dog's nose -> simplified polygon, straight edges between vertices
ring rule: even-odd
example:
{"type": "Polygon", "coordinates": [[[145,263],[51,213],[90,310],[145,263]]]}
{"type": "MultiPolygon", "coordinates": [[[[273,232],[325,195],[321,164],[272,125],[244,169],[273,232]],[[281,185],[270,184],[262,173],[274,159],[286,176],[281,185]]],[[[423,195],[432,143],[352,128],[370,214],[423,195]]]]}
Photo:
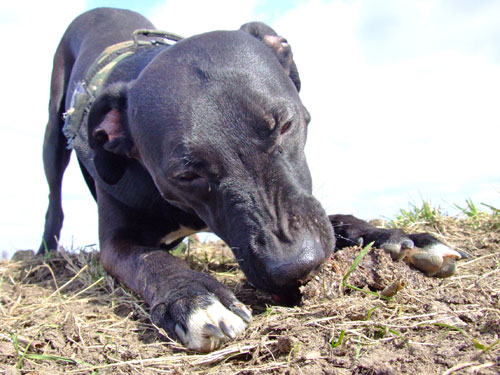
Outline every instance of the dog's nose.
{"type": "Polygon", "coordinates": [[[302,283],[312,271],[316,269],[325,261],[327,254],[319,239],[310,235],[306,235],[302,240],[295,243],[296,248],[288,250],[286,256],[269,261],[267,266],[269,275],[273,283],[280,288],[292,286],[297,286],[302,283]]]}

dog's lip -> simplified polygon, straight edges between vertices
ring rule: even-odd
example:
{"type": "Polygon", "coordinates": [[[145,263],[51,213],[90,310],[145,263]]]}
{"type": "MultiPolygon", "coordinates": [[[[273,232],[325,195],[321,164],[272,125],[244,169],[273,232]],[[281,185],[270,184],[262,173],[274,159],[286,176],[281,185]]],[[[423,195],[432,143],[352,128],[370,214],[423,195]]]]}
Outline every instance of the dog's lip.
{"type": "Polygon", "coordinates": [[[298,287],[297,288],[291,289],[286,292],[278,293],[272,293],[271,295],[273,299],[273,301],[277,304],[285,306],[296,306],[300,303],[302,296],[302,295],[298,287]]]}
{"type": "Polygon", "coordinates": [[[321,272],[324,266],[325,262],[323,262],[316,267],[306,275],[298,280],[298,282],[300,285],[304,285],[308,283],[310,280],[321,272]]]}
{"type": "Polygon", "coordinates": [[[298,282],[295,286],[291,286],[285,289],[282,288],[278,291],[267,288],[260,288],[258,287],[247,279],[248,284],[253,288],[262,290],[270,294],[274,302],[279,305],[286,306],[296,306],[300,303],[302,295],[300,291],[300,285],[298,282]]]}
{"type": "Polygon", "coordinates": [[[272,297],[275,303],[279,304],[286,299],[286,295],[282,294],[271,294],[272,297]]]}
{"type": "Polygon", "coordinates": [[[319,265],[305,276],[298,280],[296,285],[289,287],[282,291],[278,292],[272,292],[271,295],[275,303],[286,306],[294,306],[298,305],[301,301],[302,295],[300,291],[300,287],[306,284],[315,276],[320,273],[323,267],[324,263],[319,265]]]}

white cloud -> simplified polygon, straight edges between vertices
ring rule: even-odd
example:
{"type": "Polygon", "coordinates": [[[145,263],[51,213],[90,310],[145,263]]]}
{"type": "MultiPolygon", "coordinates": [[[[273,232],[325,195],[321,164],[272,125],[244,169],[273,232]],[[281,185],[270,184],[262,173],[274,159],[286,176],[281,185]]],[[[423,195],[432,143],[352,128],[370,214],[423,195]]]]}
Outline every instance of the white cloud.
{"type": "Polygon", "coordinates": [[[312,0],[302,3],[295,9],[283,15],[273,26],[289,40],[293,48],[303,83],[302,99],[312,114],[307,152],[317,195],[329,212],[345,211],[368,217],[393,214],[399,207],[404,207],[410,196],[427,198],[452,199],[462,200],[478,190],[473,187],[490,180],[494,202],[500,200],[493,186],[500,185],[500,166],[494,162],[499,129],[500,114],[497,110],[498,95],[496,91],[500,83],[498,50],[488,34],[499,35],[499,25],[493,14],[498,14],[500,4],[492,2],[487,6],[464,9],[454,2],[415,1],[353,2],[312,0]],[[383,197],[394,189],[407,193],[383,197]],[[455,187],[451,190],[439,190],[440,186],[455,187]]]}

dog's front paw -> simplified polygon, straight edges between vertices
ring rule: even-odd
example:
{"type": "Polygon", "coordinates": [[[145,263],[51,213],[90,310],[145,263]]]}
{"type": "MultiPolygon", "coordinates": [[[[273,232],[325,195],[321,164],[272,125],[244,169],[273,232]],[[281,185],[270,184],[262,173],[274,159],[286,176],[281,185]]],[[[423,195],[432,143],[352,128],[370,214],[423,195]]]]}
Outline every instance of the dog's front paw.
{"type": "Polygon", "coordinates": [[[230,307],[233,311],[226,308],[214,297],[204,303],[205,306],[199,306],[193,310],[187,319],[185,327],[179,324],[175,325],[175,332],[183,344],[190,349],[202,352],[208,352],[217,348],[230,339],[233,339],[244,331],[250,320],[250,313],[244,305],[237,303],[230,307]]]}
{"type": "Polygon", "coordinates": [[[393,228],[389,229],[385,228],[379,228],[364,234],[363,241],[362,243],[374,242],[375,247],[385,250],[391,257],[395,261],[399,261],[405,257],[414,246],[413,242],[406,233],[399,229],[393,228]]]}
{"type": "Polygon", "coordinates": [[[390,238],[390,239],[380,244],[378,247],[386,251],[391,257],[395,261],[399,261],[405,257],[411,249],[413,249],[414,245],[413,241],[406,237],[399,237],[394,238],[390,238]]]}
{"type": "Polygon", "coordinates": [[[411,234],[410,237],[416,246],[408,252],[407,258],[408,262],[421,271],[428,275],[440,278],[444,278],[452,276],[456,270],[456,263],[458,260],[470,258],[468,254],[462,251],[452,249],[439,241],[428,233],[421,233],[417,234],[411,234]]]}
{"type": "Polygon", "coordinates": [[[151,314],[153,323],[165,329],[169,334],[176,338],[187,348],[200,352],[208,352],[218,348],[230,339],[234,339],[245,330],[251,319],[251,312],[235,298],[228,306],[224,306],[218,298],[212,294],[200,295],[188,302],[184,299],[169,303],[162,303],[152,307],[151,314]]]}

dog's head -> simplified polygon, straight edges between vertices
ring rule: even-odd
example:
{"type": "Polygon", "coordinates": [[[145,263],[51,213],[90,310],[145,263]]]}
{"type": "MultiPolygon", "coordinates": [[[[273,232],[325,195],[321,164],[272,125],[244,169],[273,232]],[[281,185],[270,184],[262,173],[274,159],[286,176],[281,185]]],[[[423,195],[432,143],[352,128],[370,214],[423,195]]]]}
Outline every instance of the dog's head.
{"type": "Polygon", "coordinates": [[[293,302],[300,283],[328,257],[334,246],[332,228],[322,207],[312,195],[311,178],[304,153],[309,115],[299,98],[300,80],[288,42],[264,24],[250,23],[235,31],[221,31],[203,34],[181,41],[160,54],[143,70],[138,79],[129,84],[119,83],[108,88],[94,104],[89,117],[90,142],[96,153],[95,162],[97,171],[105,181],[112,184],[119,180],[127,167],[127,158],[136,158],[147,169],[164,198],[173,205],[197,215],[230,246],[249,281],[257,287],[281,296],[281,303],[293,302]]]}

